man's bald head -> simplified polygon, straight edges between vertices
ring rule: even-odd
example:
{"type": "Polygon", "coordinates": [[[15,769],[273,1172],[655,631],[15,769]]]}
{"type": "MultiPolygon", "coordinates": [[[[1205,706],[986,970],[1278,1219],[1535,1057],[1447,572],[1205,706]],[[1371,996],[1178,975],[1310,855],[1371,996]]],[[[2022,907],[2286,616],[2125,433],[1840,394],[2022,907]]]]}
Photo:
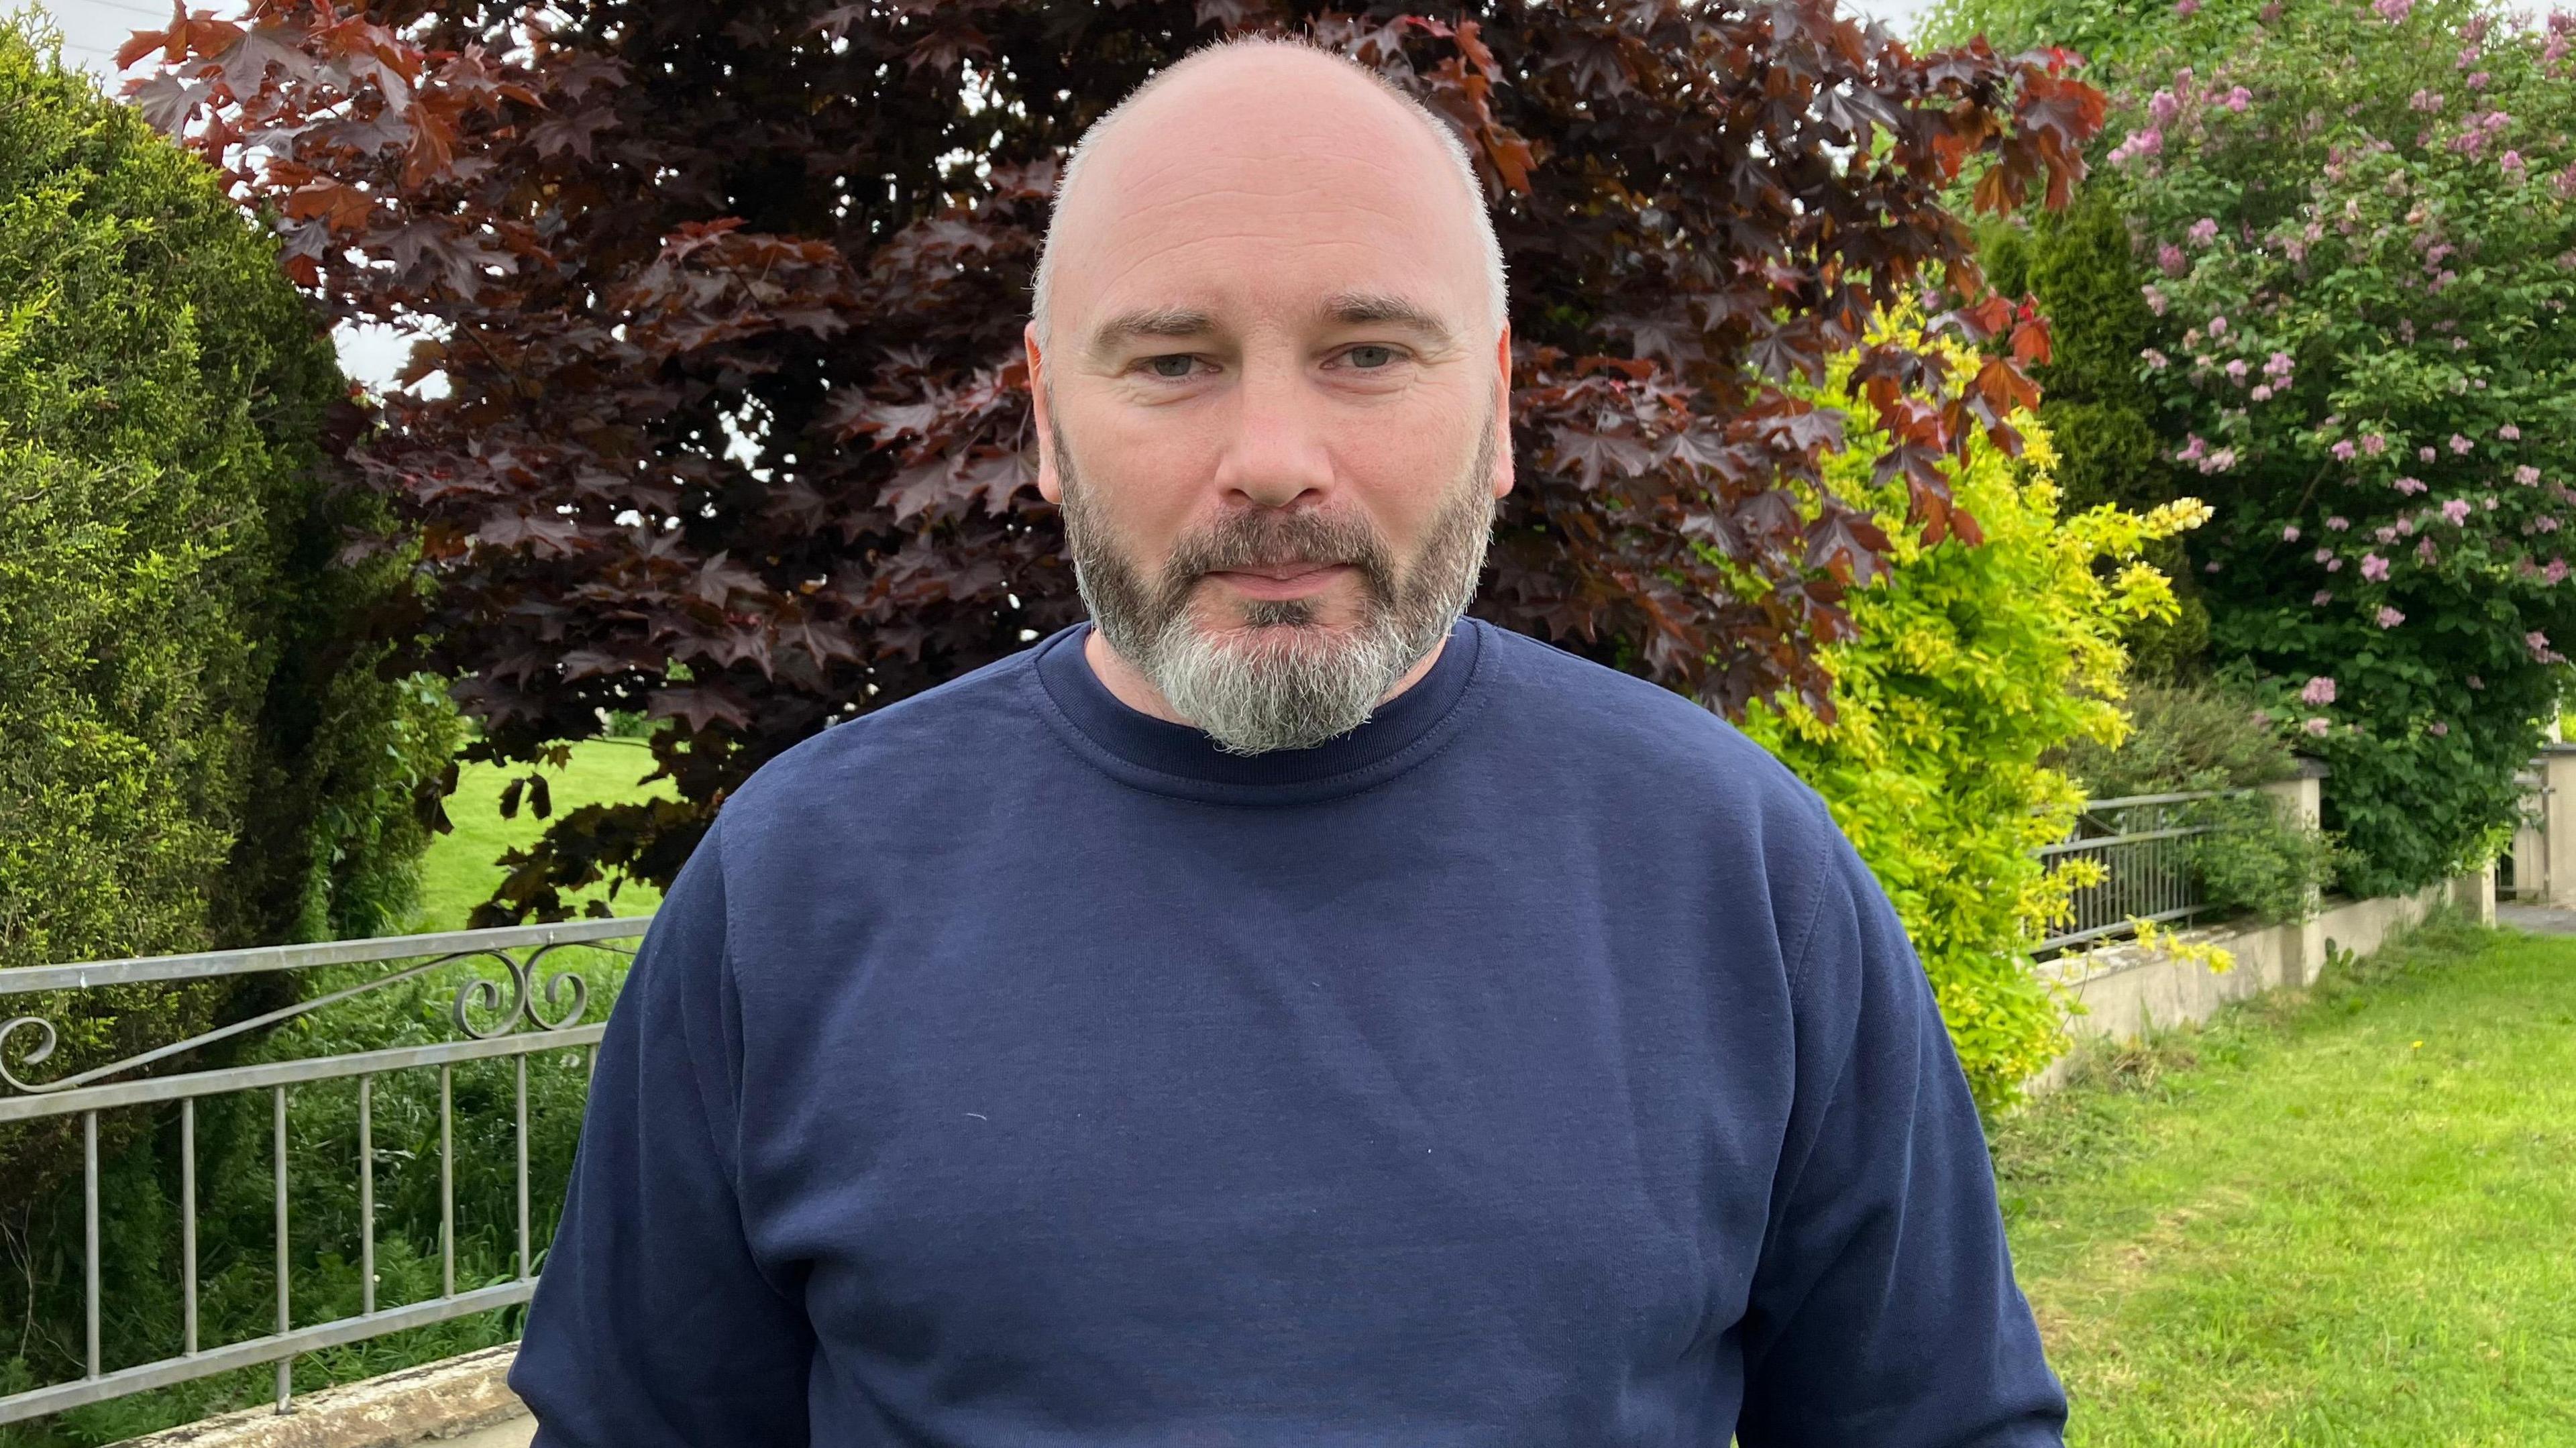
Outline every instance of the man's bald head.
{"type": "Polygon", "coordinates": [[[1062,168],[1034,282],[1033,318],[1041,338],[1051,340],[1056,280],[1070,216],[1078,229],[1083,209],[1074,201],[1083,175],[1131,124],[1187,129],[1194,125],[1193,89],[1288,82],[1300,103],[1319,106],[1347,102],[1377,109],[1385,122],[1384,137],[1399,154],[1427,138],[1437,157],[1422,156],[1426,184],[1448,187],[1472,225],[1484,275],[1488,326],[1499,331],[1507,314],[1506,266],[1472,159],[1452,126],[1373,69],[1300,39],[1250,36],[1209,44],[1153,75],[1086,131],[1062,168]]]}

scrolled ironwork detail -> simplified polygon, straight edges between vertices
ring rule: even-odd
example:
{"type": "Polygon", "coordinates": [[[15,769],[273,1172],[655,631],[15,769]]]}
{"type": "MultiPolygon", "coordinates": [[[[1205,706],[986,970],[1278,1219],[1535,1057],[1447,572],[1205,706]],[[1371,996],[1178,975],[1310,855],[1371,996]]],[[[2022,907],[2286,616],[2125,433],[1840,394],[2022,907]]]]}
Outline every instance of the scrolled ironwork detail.
{"type": "Polygon", "coordinates": [[[507,972],[505,1005],[505,982],[482,976],[459,985],[450,1015],[458,1030],[473,1039],[491,1039],[511,1033],[522,1025],[541,1031],[561,1030],[579,1021],[587,1007],[587,981],[575,970],[558,971],[537,986],[538,964],[547,952],[561,947],[551,944],[535,948],[523,963],[504,952],[485,952],[500,962],[507,972]],[[471,1016],[476,1013],[498,1017],[487,1026],[477,1028],[471,1016]],[[552,1019],[537,1004],[540,993],[547,1008],[561,1013],[552,1019]],[[558,998],[569,997],[569,1008],[558,998]]]}
{"type": "MultiPolygon", "coordinates": [[[[473,949],[443,951],[385,975],[162,1046],[100,1064],[53,1081],[27,1081],[20,1073],[53,1058],[61,1042],[58,1027],[42,1016],[23,1015],[0,1022],[0,1086],[23,1095],[52,1094],[96,1083],[231,1037],[258,1030],[418,978],[463,960],[496,960],[508,974],[505,981],[480,976],[459,985],[448,1014],[468,1039],[487,1040],[514,1032],[523,1023],[537,1031],[557,1031],[576,1025],[587,1011],[588,983],[576,970],[559,970],[537,985],[538,963],[551,951],[577,946],[632,957],[635,951],[597,939],[545,942],[530,949],[525,963],[508,953],[524,943],[510,942],[473,949]],[[487,1026],[473,1024],[476,1015],[492,1018],[487,1026]]],[[[427,937],[445,945],[458,935],[427,937]]]]}
{"type": "Polygon", "coordinates": [[[11,1042],[23,1028],[32,1028],[41,1034],[41,1040],[31,1049],[23,1051],[16,1064],[23,1067],[32,1067],[50,1058],[59,1043],[57,1030],[50,1021],[34,1016],[20,1016],[0,1024],[0,1079],[18,1092],[36,1093],[54,1088],[48,1085],[32,1084],[21,1079],[10,1068],[11,1042]]]}
{"type": "MultiPolygon", "coordinates": [[[[564,970],[547,977],[541,995],[547,1007],[561,1009],[561,1014],[551,1019],[539,1012],[534,998],[526,998],[526,1017],[530,1025],[539,1030],[552,1031],[565,1029],[579,1022],[587,1011],[588,981],[576,970],[564,970]],[[558,1007],[557,992],[567,987],[570,1001],[569,1009],[558,1007]]],[[[533,950],[525,963],[529,980],[534,981],[539,961],[550,951],[564,947],[548,943],[533,950]]]]}

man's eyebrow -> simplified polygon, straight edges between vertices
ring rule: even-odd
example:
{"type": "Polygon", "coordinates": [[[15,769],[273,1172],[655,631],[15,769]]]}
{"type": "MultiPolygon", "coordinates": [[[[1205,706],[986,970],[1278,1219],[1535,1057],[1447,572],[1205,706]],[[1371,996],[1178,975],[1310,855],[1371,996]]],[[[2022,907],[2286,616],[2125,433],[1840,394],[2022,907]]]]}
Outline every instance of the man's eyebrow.
{"type": "Polygon", "coordinates": [[[1332,296],[1319,311],[1323,320],[1345,325],[1391,324],[1412,329],[1424,335],[1438,347],[1447,347],[1453,340],[1451,329],[1429,310],[1401,297],[1382,293],[1345,293],[1332,296]]]}
{"type": "Polygon", "coordinates": [[[1136,309],[1113,317],[1096,329],[1091,338],[1090,349],[1094,356],[1107,357],[1129,341],[1152,338],[1188,338],[1206,335],[1215,329],[1213,318],[1206,312],[1194,309],[1165,306],[1136,309]]]}

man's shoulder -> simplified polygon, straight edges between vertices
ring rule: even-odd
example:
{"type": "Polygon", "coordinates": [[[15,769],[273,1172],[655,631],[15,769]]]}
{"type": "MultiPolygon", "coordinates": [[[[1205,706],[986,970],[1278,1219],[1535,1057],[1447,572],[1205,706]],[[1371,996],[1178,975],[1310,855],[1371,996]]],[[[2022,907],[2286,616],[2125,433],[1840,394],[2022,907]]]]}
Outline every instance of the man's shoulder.
{"type": "Polygon", "coordinates": [[[961,758],[993,759],[993,750],[1028,735],[1036,724],[1024,692],[1037,644],[912,695],[827,726],[764,763],[725,800],[727,813],[764,815],[805,802],[848,798],[852,788],[882,789],[933,772],[947,772],[961,758]]]}
{"type": "Polygon", "coordinates": [[[1771,753],[1717,713],[1670,689],[1576,655],[1539,639],[1486,624],[1497,682],[1508,693],[1523,730],[1586,770],[1635,781],[1649,781],[1676,801],[1757,806],[1829,823],[1819,796],[1771,753]]]}

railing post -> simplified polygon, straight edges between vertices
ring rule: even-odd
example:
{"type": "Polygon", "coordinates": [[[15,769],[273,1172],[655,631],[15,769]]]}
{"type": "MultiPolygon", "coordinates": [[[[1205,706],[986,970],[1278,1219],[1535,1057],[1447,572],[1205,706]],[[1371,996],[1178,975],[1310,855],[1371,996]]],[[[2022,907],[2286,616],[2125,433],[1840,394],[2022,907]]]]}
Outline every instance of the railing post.
{"type": "MultiPolygon", "coordinates": [[[[2300,917],[2284,941],[2278,985],[2295,988],[2313,984],[2325,960],[2324,924],[2320,917],[2321,891],[2311,886],[2300,917]]],[[[2322,826],[2322,782],[2330,772],[2322,761],[2300,756],[2295,776],[2258,787],[2272,799],[2285,824],[2313,831],[2322,826]]]]}
{"type": "Polygon", "coordinates": [[[2543,813],[2545,895],[2538,903],[2561,907],[2576,906],[2576,743],[2552,742],[2544,745],[2538,763],[2545,793],[2543,813]]]}

